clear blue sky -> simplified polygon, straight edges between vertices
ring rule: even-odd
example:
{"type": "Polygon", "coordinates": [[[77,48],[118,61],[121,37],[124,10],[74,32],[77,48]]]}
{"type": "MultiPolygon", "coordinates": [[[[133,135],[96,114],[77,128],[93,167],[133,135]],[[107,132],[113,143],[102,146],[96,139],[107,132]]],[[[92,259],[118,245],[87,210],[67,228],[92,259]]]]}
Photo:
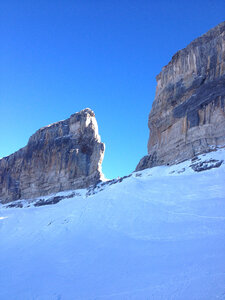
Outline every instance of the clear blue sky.
{"type": "Polygon", "coordinates": [[[29,136],[42,126],[67,118],[72,114],[88,106],[95,111],[102,140],[106,145],[106,149],[103,170],[108,178],[125,175],[133,171],[140,158],[147,153],[148,128],[147,124],[148,116],[154,97],[156,84],[155,77],[177,51],[199,36],[225,19],[225,0],[219,0],[160,0],[156,1],[132,0],[72,0],[24,0],[20,1],[0,0],[0,157],[8,155],[26,145],[29,136]]]}

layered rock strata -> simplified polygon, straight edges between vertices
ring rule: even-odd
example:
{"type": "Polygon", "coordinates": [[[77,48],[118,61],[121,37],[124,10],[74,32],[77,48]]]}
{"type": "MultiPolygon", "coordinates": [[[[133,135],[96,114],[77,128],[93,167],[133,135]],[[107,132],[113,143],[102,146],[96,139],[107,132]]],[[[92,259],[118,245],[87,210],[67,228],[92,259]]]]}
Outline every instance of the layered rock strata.
{"type": "Polygon", "coordinates": [[[198,154],[210,151],[211,149],[225,144],[225,35],[225,22],[223,22],[189,44],[186,48],[179,51],[175,54],[169,64],[163,68],[160,74],[156,77],[157,83],[156,94],[149,117],[148,125],[150,130],[150,135],[148,145],[148,155],[143,158],[139,163],[136,170],[140,170],[158,165],[171,164],[177,163],[193,157],[198,154]]]}
{"type": "Polygon", "coordinates": [[[70,118],[39,129],[35,134],[31,136],[27,145],[23,148],[11,155],[0,160],[0,201],[3,203],[19,199],[25,199],[32,198],[65,190],[84,188],[96,183],[102,179],[101,166],[104,154],[104,145],[101,141],[98,132],[98,128],[94,113],[91,109],[85,109],[80,112],[73,114],[70,118]]]}

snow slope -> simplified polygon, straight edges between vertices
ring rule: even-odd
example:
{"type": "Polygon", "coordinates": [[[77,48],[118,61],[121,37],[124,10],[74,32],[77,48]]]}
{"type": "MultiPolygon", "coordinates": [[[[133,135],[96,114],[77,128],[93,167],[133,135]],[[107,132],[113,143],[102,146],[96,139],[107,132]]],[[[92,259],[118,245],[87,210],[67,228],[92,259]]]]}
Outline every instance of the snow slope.
{"type": "MultiPolygon", "coordinates": [[[[34,206],[35,202],[24,204],[22,208],[9,208],[5,205],[0,206],[0,299],[34,300],[101,299],[158,299],[170,300],[202,299],[206,300],[225,299],[225,165],[202,172],[194,172],[190,166],[193,162],[188,161],[178,165],[167,167],[158,167],[133,174],[121,182],[100,185],[91,191],[80,190],[71,198],[66,198],[54,205],[34,206]]],[[[220,150],[203,156],[199,162],[212,159],[225,160],[225,150],[220,150]]],[[[71,196],[71,191],[58,194],[58,196],[71,196]]]]}

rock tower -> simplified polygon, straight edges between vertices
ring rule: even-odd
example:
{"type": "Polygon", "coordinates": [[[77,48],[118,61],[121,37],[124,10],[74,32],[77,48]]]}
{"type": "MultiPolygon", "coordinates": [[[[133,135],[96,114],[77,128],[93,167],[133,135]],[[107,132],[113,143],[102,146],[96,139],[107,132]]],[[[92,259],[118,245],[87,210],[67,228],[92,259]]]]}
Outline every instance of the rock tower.
{"type": "Polygon", "coordinates": [[[149,117],[148,125],[150,130],[150,135],[148,143],[148,155],[143,158],[139,163],[136,170],[140,170],[159,165],[174,164],[189,159],[198,154],[210,151],[211,149],[225,144],[225,35],[225,21],[192,42],[184,49],[177,52],[167,66],[163,67],[161,73],[156,77],[157,81],[156,94],[149,117]]]}
{"type": "Polygon", "coordinates": [[[30,137],[28,145],[11,155],[0,160],[0,202],[3,203],[19,199],[27,199],[71,189],[85,188],[97,182],[102,179],[101,166],[104,154],[104,145],[101,141],[98,132],[98,128],[94,112],[88,108],[72,115],[66,120],[57,122],[40,129],[30,137]]]}

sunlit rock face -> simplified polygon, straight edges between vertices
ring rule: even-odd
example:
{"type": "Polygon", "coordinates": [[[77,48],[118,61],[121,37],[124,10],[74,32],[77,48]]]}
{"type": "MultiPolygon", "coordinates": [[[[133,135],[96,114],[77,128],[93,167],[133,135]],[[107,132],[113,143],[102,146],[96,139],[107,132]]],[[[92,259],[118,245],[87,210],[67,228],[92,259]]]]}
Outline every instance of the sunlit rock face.
{"type": "Polygon", "coordinates": [[[177,52],[167,66],[163,67],[161,73],[156,77],[157,83],[156,94],[149,117],[148,125],[150,130],[150,135],[148,143],[148,155],[142,158],[135,170],[139,170],[158,165],[169,164],[173,164],[191,158],[197,154],[207,152],[216,146],[221,146],[225,144],[225,112],[224,108],[225,96],[225,21],[192,42],[184,49],[177,52]]]}
{"type": "Polygon", "coordinates": [[[73,114],[70,118],[39,129],[35,134],[31,136],[27,145],[23,148],[11,155],[0,160],[0,202],[7,202],[19,199],[25,199],[71,189],[85,188],[101,180],[103,176],[101,170],[101,166],[104,154],[104,145],[101,141],[98,132],[98,128],[94,112],[89,109],[85,109],[77,113],[73,114]]]}

